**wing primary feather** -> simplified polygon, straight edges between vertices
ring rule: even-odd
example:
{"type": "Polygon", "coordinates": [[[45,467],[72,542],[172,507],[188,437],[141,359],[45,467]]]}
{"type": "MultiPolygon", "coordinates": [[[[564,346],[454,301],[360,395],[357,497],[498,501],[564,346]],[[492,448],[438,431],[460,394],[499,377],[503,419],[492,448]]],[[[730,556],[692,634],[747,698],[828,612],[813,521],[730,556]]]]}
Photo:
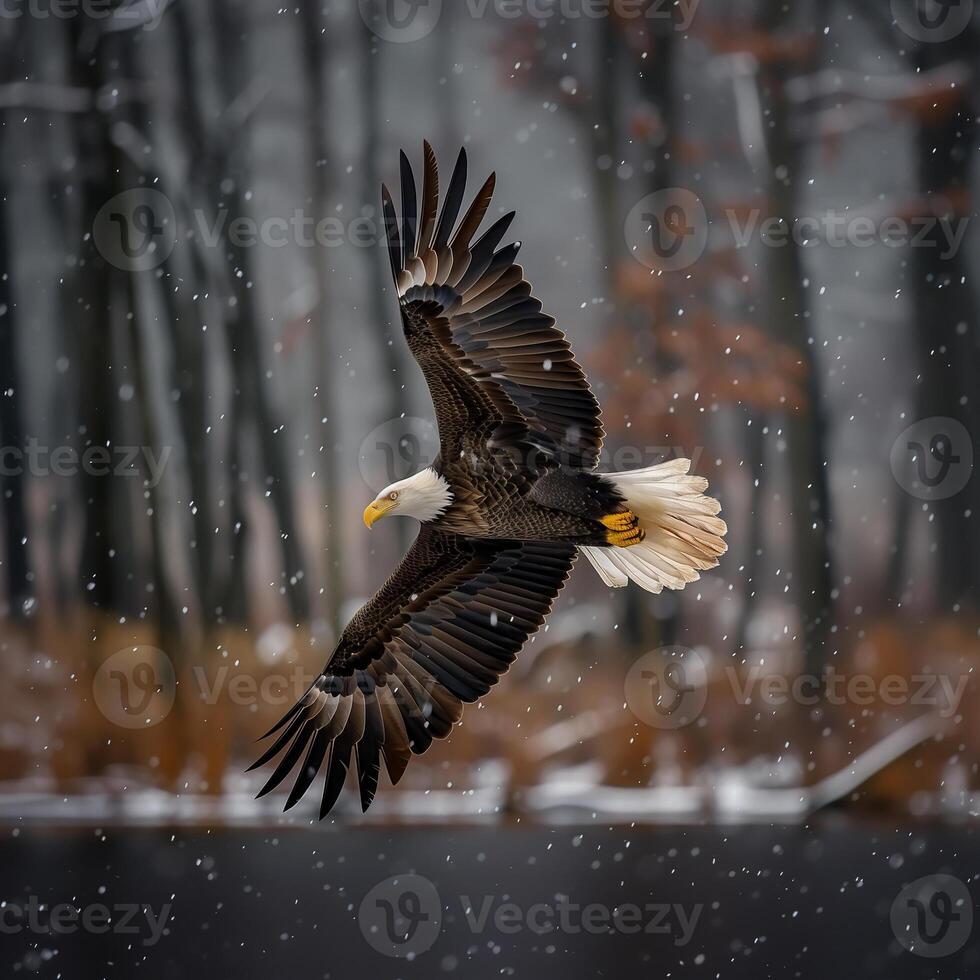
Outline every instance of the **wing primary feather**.
{"type": "Polygon", "coordinates": [[[334,742],[331,749],[327,777],[324,787],[318,819],[323,820],[330,812],[336,803],[343,788],[349,770],[352,745],[345,732],[343,736],[334,742]]]}
{"type": "Polygon", "coordinates": [[[303,696],[296,701],[296,702],[270,730],[260,737],[257,741],[261,741],[269,737],[277,732],[293,719],[296,714],[303,708],[314,685],[311,685],[303,696]]]}
{"type": "Polygon", "coordinates": [[[305,794],[320,769],[330,744],[330,739],[327,733],[321,729],[316,732],[311,742],[301,770],[297,777],[284,807],[284,812],[293,808],[305,794]]]}
{"type": "Polygon", "coordinates": [[[467,157],[465,148],[461,148],[450,183],[436,233],[433,247],[438,255],[447,246],[458,217],[464,194],[467,174],[467,157]]]}
{"type": "Polygon", "coordinates": [[[365,728],[363,736],[356,746],[356,757],[360,798],[362,812],[366,812],[376,794],[380,773],[380,754],[385,741],[385,731],[381,709],[376,697],[370,696],[365,699],[365,728]]]}
{"type": "Polygon", "coordinates": [[[307,719],[301,717],[295,717],[293,721],[253,765],[248,768],[247,772],[253,771],[263,766],[282,751],[303,725],[307,719]]]}
{"type": "Polygon", "coordinates": [[[496,181],[496,174],[492,173],[474,199],[451,243],[451,247],[454,252],[461,252],[468,248],[474,236],[478,230],[491,204],[496,181]]]}
{"type": "Polygon", "coordinates": [[[382,749],[389,777],[393,785],[399,782],[412,756],[406,727],[394,697],[389,687],[377,687],[377,699],[384,723],[385,739],[382,749]]]}
{"type": "Polygon", "coordinates": [[[495,257],[497,247],[509,228],[517,212],[512,211],[505,215],[492,225],[474,245],[471,250],[472,255],[469,268],[456,287],[457,292],[464,294],[485,274],[495,257]]]}
{"type": "Polygon", "coordinates": [[[257,794],[256,799],[261,799],[277,787],[292,770],[306,746],[307,738],[309,734],[310,723],[306,722],[297,733],[292,743],[268,781],[257,794]]]}
{"type": "Polygon", "coordinates": [[[397,286],[400,273],[403,267],[401,244],[396,213],[391,195],[387,187],[383,185],[382,189],[383,211],[389,255],[394,280],[397,286]]]}
{"type": "Polygon", "coordinates": [[[417,208],[416,183],[410,162],[403,150],[400,155],[400,162],[402,193],[402,220],[403,256],[406,266],[411,257],[415,256],[416,233],[418,217],[417,208]]]}
{"type": "Polygon", "coordinates": [[[421,215],[421,227],[418,241],[417,254],[421,256],[431,248],[438,213],[439,191],[438,166],[436,156],[430,144],[426,140],[423,147],[424,165],[421,215]]]}

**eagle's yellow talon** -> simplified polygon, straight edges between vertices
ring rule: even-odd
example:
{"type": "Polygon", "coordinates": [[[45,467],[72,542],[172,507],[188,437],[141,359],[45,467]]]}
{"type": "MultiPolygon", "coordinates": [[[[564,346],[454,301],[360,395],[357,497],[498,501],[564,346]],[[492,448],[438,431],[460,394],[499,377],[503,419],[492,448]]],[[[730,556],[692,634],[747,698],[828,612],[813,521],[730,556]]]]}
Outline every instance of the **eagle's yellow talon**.
{"type": "Polygon", "coordinates": [[[626,548],[631,547],[640,543],[645,539],[645,532],[638,526],[634,526],[622,531],[610,531],[607,535],[607,543],[612,546],[622,548],[626,548]]]}
{"type": "Polygon", "coordinates": [[[624,531],[636,525],[638,520],[635,515],[630,511],[626,511],[621,513],[610,514],[600,518],[600,522],[608,529],[615,532],[624,531]]]}

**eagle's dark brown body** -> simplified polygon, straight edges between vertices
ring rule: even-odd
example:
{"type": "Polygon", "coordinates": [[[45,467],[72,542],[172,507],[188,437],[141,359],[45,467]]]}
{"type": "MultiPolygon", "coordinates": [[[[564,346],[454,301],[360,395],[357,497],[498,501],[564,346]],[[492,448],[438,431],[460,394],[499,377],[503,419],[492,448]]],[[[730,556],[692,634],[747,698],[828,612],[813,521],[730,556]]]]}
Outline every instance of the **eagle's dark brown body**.
{"type": "MultiPolygon", "coordinates": [[[[621,495],[612,483],[578,465],[579,453],[569,453],[564,464],[559,451],[531,433],[527,423],[500,390],[474,385],[475,376],[494,384],[491,374],[471,362],[451,363],[444,354],[448,337],[440,338],[443,304],[413,298],[411,290],[403,300],[403,317],[407,342],[422,370],[433,398],[440,432],[441,451],[432,468],[450,483],[454,503],[436,522],[439,527],[467,536],[502,539],[552,541],[601,546],[609,542],[609,530],[601,518],[627,510],[621,495]]],[[[455,303],[459,294],[443,291],[443,303],[455,303]]]]}

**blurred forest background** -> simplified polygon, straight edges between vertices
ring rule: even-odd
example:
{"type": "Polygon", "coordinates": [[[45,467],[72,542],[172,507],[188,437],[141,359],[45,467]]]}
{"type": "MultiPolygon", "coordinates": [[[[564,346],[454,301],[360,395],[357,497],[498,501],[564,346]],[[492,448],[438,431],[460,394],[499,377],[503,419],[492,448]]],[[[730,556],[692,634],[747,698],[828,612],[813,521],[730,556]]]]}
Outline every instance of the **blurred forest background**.
{"type": "MultiPolygon", "coordinates": [[[[543,631],[494,693],[378,799],[370,817],[546,810],[556,801],[678,817],[724,808],[725,788],[780,790],[818,784],[915,719],[943,716],[911,749],[847,797],[850,806],[964,816],[978,811],[980,722],[977,687],[980,481],[957,443],[958,492],[944,498],[913,482],[903,433],[920,420],[956,420],[972,445],[980,428],[977,211],[980,14],[950,37],[916,39],[888,0],[769,0],[633,3],[644,15],[577,16],[595,4],[539,2],[515,17],[494,5],[448,0],[415,11],[434,18],[420,38],[394,36],[385,0],[142,2],[30,8],[10,0],[0,21],[0,646],[0,813],[170,810],[273,814],[277,802],[249,803],[262,775],[243,776],[253,745],[327,659],[341,625],[394,567],[415,529],[388,521],[369,536],[358,517],[378,489],[424,464],[433,447],[426,390],[403,342],[377,230],[380,181],[395,181],[399,148],[418,160],[423,137],[433,141],[445,171],[462,144],[476,173],[498,172],[497,213],[515,208],[527,277],[575,346],[604,407],[610,464],[649,465],[662,456],[690,456],[722,502],[731,550],[719,569],[682,594],[610,593],[583,563],[543,631]],[[828,668],[848,677],[942,677],[963,692],[957,705],[854,699],[815,705],[736,697],[732,677],[822,675],[828,668]],[[674,644],[695,652],[706,667],[707,707],[694,724],[648,727],[626,706],[626,674],[641,654],[674,644]],[[704,254],[679,271],[638,262],[623,228],[638,202],[673,187],[696,193],[709,219],[704,254]],[[922,236],[904,244],[739,240],[738,229],[775,215],[792,222],[829,213],[909,222],[922,236]],[[130,232],[156,239],[148,256],[114,245],[130,232]],[[945,248],[944,227],[966,230],[959,248],[945,248]],[[314,244],[313,226],[329,218],[331,242],[314,244]]],[[[921,16],[937,17],[937,0],[908,0],[921,16]]]]}

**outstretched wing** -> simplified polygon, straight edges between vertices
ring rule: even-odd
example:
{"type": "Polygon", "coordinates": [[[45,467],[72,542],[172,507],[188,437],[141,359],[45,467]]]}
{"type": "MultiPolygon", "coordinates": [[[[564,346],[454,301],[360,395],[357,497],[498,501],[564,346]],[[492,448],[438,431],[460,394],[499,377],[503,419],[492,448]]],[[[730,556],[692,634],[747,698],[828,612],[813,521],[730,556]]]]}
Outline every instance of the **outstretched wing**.
{"type": "Polygon", "coordinates": [[[455,448],[457,437],[477,420],[493,419],[516,441],[525,438],[574,467],[593,468],[597,463],[604,433],[597,401],[563,334],[533,296],[521,266],[516,263],[520,242],[497,249],[514,217],[514,211],[501,218],[474,242],[491,202],[496,176],[490,176],[457,226],[465,191],[467,164],[465,149],[460,154],[438,219],[439,183],[435,154],[426,142],[421,211],[414,176],[406,154],[401,154],[402,218],[400,226],[389,190],[383,187],[383,203],[389,250],[407,340],[424,373],[431,392],[444,448],[455,448]]]}
{"type": "Polygon", "coordinates": [[[354,756],[362,808],[366,810],[375,796],[383,756],[391,781],[397,784],[412,754],[424,753],[434,738],[445,738],[462,715],[462,706],[484,696],[513,662],[526,640],[542,625],[575,560],[575,548],[564,544],[469,540],[425,526],[393,575],[347,626],[336,651],[310,689],[268,734],[278,736],[252,770],[284,754],[259,795],[263,796],[282,783],[303,758],[286,806],[287,811],[303,796],[322,767],[327,771],[319,814],[322,820],[338,799],[354,756]]]}

